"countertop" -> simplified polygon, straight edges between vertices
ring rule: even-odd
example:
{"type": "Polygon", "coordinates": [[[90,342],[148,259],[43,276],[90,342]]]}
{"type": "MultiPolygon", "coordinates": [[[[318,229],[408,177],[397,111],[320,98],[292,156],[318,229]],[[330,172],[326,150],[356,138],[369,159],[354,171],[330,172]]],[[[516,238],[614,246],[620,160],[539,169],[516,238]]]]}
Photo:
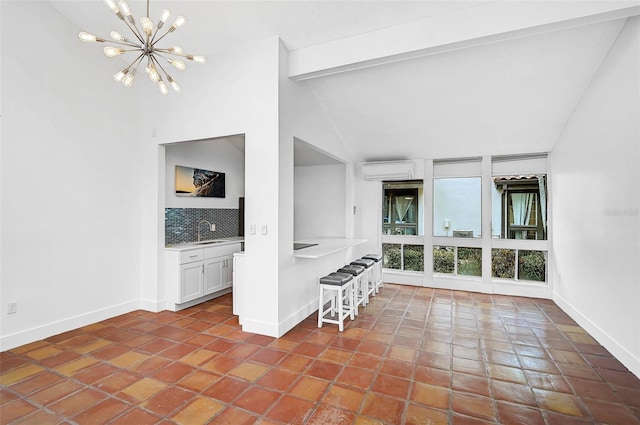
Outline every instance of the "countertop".
{"type": "Polygon", "coordinates": [[[296,243],[302,243],[317,244],[317,245],[298,250],[294,250],[294,258],[300,258],[315,259],[350,248],[368,241],[365,239],[328,238],[316,238],[314,239],[295,240],[296,243]]]}
{"type": "Polygon", "coordinates": [[[209,247],[222,246],[235,243],[244,242],[244,236],[238,236],[236,237],[221,238],[219,239],[205,240],[198,242],[187,242],[178,244],[168,245],[165,246],[165,249],[169,250],[178,251],[183,251],[187,250],[200,249],[209,247]]]}

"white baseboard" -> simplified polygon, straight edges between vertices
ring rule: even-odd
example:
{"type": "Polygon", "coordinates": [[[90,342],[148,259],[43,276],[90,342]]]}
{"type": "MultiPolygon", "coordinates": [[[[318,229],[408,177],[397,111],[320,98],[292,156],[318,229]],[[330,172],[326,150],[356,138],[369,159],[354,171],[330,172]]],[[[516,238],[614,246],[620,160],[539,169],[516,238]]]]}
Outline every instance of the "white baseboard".
{"type": "Polygon", "coordinates": [[[425,282],[424,274],[420,273],[394,272],[385,269],[383,272],[383,282],[388,283],[399,284],[413,286],[424,286],[424,280],[425,282]]]}
{"type": "Polygon", "coordinates": [[[134,300],[78,315],[17,332],[0,337],[0,351],[4,351],[75,329],[110,318],[136,310],[139,306],[139,300],[134,300]]]}
{"type": "Polygon", "coordinates": [[[612,354],[633,373],[640,378],[640,358],[632,353],[604,331],[583,314],[564,298],[556,293],[554,293],[554,302],[583,328],[604,347],[612,354]]]}
{"type": "Polygon", "coordinates": [[[242,318],[242,331],[278,338],[280,337],[279,332],[279,327],[277,323],[273,323],[261,321],[258,321],[246,318],[242,318]]]}
{"type": "Polygon", "coordinates": [[[143,299],[139,299],[139,309],[147,311],[156,313],[162,311],[166,309],[166,300],[159,300],[143,299]]]}
{"type": "Polygon", "coordinates": [[[318,306],[319,298],[317,297],[305,306],[297,310],[291,314],[286,318],[279,323],[279,336],[285,335],[288,331],[292,329],[298,324],[304,320],[313,313],[318,310],[318,306]]]}

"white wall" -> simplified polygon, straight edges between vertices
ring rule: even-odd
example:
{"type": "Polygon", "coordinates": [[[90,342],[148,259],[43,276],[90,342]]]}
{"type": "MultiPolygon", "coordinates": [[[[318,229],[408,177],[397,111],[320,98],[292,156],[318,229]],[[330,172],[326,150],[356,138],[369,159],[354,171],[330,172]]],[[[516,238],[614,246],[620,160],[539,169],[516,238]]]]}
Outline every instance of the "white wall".
{"type": "Polygon", "coordinates": [[[225,138],[205,140],[165,145],[165,207],[170,208],[238,208],[240,197],[244,196],[244,153],[225,138]],[[198,168],[225,173],[225,198],[200,198],[180,196],[175,195],[175,169],[176,165],[198,168]]]}
{"type": "MultiPolygon", "coordinates": [[[[335,230],[323,230],[344,237],[347,229],[353,225],[346,220],[352,220],[353,216],[346,213],[352,203],[351,188],[352,167],[349,154],[324,113],[306,82],[294,82],[288,79],[288,53],[284,46],[280,43],[279,114],[280,141],[279,224],[280,239],[279,247],[280,283],[278,287],[279,310],[279,335],[283,334],[316,310],[318,295],[317,277],[332,272],[354,258],[356,254],[353,248],[318,259],[297,259],[293,257],[294,223],[294,206],[298,201],[294,199],[294,137],[299,138],[334,157],[345,161],[345,180],[327,177],[329,181],[324,190],[327,198],[330,197],[327,191],[335,190],[337,200],[342,194],[344,201],[337,201],[345,207],[342,215],[345,221],[336,225],[335,230]]],[[[341,215],[337,209],[328,209],[329,214],[336,216],[341,215]]]]}
{"type": "Polygon", "coordinates": [[[549,157],[553,261],[555,265],[555,300],[601,343],[638,376],[640,371],[640,277],[638,262],[640,255],[639,194],[640,86],[640,18],[632,18],[627,23],[599,70],[549,157]]]}
{"type": "Polygon", "coordinates": [[[342,164],[306,166],[294,167],[294,240],[298,240],[317,237],[345,237],[346,221],[345,213],[346,209],[346,166],[342,164]]]}
{"type": "Polygon", "coordinates": [[[100,48],[79,42],[77,34],[80,30],[64,18],[46,2],[2,1],[2,46],[2,186],[1,243],[2,267],[0,349],[4,350],[137,308],[139,295],[140,196],[149,186],[140,166],[143,160],[139,142],[140,118],[137,100],[140,94],[114,87],[111,69],[100,48]],[[17,301],[17,314],[7,315],[8,301],[17,301]],[[21,34],[19,42],[7,42],[16,34],[21,34]],[[26,22],[30,31],[23,31],[26,22]]]}
{"type": "MultiPolygon", "coordinates": [[[[245,228],[245,275],[248,282],[244,323],[246,330],[272,335],[277,334],[278,320],[278,293],[279,271],[278,265],[279,217],[278,88],[278,59],[279,39],[273,38],[258,43],[215,55],[208,55],[208,63],[203,66],[191,66],[183,78],[180,96],[166,97],[148,105],[143,124],[150,134],[145,140],[152,142],[145,153],[159,162],[146,164],[145,173],[165,181],[164,168],[164,144],[245,134],[245,225],[256,224],[259,229],[265,224],[268,229],[267,235],[259,233],[252,235],[245,228]]],[[[162,249],[164,241],[148,237],[142,255],[142,298],[161,309],[163,298],[163,277],[157,274],[158,268],[163,269],[162,249]]],[[[143,203],[144,231],[146,235],[156,234],[164,218],[164,197],[147,196],[143,203]]],[[[162,195],[166,191],[163,182],[162,195]]]]}

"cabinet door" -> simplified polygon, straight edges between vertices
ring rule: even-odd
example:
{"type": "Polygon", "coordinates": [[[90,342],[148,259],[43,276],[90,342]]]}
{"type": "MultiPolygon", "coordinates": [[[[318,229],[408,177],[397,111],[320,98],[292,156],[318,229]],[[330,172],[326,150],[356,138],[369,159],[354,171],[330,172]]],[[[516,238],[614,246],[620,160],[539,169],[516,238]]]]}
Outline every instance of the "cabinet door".
{"type": "Polygon", "coordinates": [[[228,288],[232,286],[233,282],[233,256],[224,257],[224,264],[222,276],[223,276],[223,287],[228,288]]]}
{"type": "Polygon", "coordinates": [[[183,303],[197,298],[203,295],[203,262],[195,262],[193,263],[185,264],[180,266],[180,284],[179,303],[183,303]]]}
{"type": "Polygon", "coordinates": [[[217,291],[223,289],[225,280],[224,279],[225,268],[224,267],[224,259],[220,257],[207,260],[204,263],[204,295],[207,295],[217,291]]]}

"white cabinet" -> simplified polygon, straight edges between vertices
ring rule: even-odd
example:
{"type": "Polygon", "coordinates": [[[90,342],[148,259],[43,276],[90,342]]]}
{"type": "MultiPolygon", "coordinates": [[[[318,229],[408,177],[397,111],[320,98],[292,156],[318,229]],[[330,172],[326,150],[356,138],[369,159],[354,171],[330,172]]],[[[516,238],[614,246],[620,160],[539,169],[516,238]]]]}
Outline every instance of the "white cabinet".
{"type": "Polygon", "coordinates": [[[216,244],[212,246],[188,248],[180,250],[166,250],[165,259],[165,273],[167,292],[167,308],[173,310],[184,308],[218,295],[228,293],[233,283],[233,253],[241,250],[241,243],[232,243],[216,244]]]}
{"type": "Polygon", "coordinates": [[[232,254],[226,256],[205,260],[204,261],[204,296],[214,292],[231,287],[233,282],[233,274],[232,272],[233,258],[232,254]]]}
{"type": "Polygon", "coordinates": [[[224,260],[220,258],[209,260],[204,261],[203,267],[204,273],[204,296],[217,291],[223,288],[222,273],[223,275],[223,266],[224,260]]]}
{"type": "Polygon", "coordinates": [[[179,302],[185,302],[193,300],[203,295],[203,265],[201,261],[180,265],[180,284],[179,289],[180,293],[178,298],[179,302]]]}

